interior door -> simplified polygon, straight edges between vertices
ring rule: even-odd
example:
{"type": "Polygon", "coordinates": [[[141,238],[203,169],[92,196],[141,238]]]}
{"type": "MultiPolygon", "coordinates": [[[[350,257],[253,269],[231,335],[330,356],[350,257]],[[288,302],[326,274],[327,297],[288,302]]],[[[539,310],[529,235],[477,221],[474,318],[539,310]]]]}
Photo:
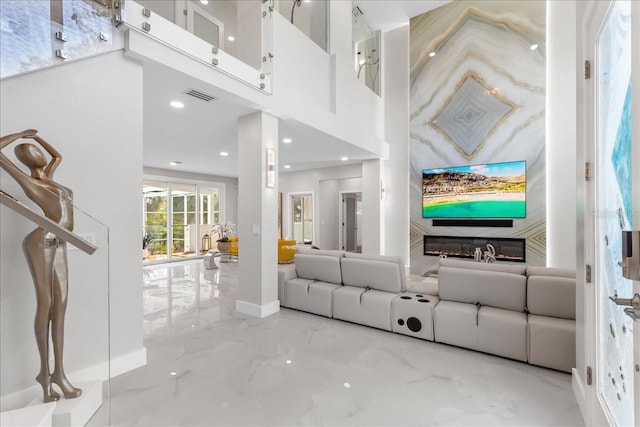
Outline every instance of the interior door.
{"type": "Polygon", "coordinates": [[[342,196],[343,209],[342,216],[342,250],[361,253],[361,227],[360,222],[362,214],[362,197],[360,192],[356,193],[343,193],[342,196]]]}
{"type": "Polygon", "coordinates": [[[632,51],[639,52],[636,40],[632,49],[632,25],[640,24],[640,19],[632,20],[632,3],[638,3],[627,1],[612,1],[599,19],[598,31],[593,35],[594,59],[595,122],[594,137],[594,164],[593,232],[595,299],[595,369],[592,424],[600,424],[604,419],[609,425],[628,426],[638,425],[640,418],[637,413],[640,399],[638,385],[640,374],[636,368],[640,362],[638,343],[640,334],[639,322],[626,314],[621,304],[630,303],[629,299],[639,290],[639,277],[625,278],[621,266],[624,240],[622,231],[640,228],[638,215],[640,184],[637,170],[640,165],[638,151],[638,135],[634,134],[632,116],[638,118],[638,112],[632,113],[633,94],[632,73],[632,51]],[[618,298],[618,304],[611,300],[618,298]]]}

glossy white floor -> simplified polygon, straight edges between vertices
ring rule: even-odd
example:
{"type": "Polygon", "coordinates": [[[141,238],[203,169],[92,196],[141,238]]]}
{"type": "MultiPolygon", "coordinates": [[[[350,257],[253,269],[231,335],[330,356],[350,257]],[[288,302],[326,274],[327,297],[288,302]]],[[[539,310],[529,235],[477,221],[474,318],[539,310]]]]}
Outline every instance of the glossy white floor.
{"type": "MultiPolygon", "coordinates": [[[[147,335],[148,365],[113,379],[111,383],[111,424],[149,426],[211,426],[215,425],[274,426],[305,425],[321,426],[478,425],[488,426],[545,425],[565,426],[584,425],[571,389],[570,375],[488,355],[283,308],[280,312],[263,319],[249,317],[234,311],[237,282],[237,264],[222,264],[221,270],[205,270],[200,261],[144,268],[145,327],[147,335]]],[[[109,415],[106,404],[89,423],[94,426],[109,424],[109,415]]]]}

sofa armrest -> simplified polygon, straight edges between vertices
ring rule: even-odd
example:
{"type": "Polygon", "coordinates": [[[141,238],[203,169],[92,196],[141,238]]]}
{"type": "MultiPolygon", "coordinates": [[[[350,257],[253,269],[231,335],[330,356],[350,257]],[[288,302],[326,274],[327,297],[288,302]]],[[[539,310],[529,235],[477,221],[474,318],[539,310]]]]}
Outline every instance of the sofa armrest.
{"type": "Polygon", "coordinates": [[[284,304],[285,298],[285,283],[290,280],[297,278],[296,268],[294,264],[286,264],[278,266],[278,298],[281,304],[284,304]]]}

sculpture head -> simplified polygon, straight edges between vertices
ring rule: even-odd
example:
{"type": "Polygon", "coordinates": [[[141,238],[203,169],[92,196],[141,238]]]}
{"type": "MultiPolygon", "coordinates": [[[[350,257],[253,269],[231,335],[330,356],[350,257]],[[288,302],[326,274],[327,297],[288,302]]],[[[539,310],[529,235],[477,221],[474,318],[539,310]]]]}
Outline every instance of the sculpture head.
{"type": "Polygon", "coordinates": [[[40,149],[36,145],[28,143],[24,143],[16,146],[14,151],[16,156],[21,162],[32,170],[35,169],[41,168],[47,165],[47,161],[44,155],[40,149]]]}

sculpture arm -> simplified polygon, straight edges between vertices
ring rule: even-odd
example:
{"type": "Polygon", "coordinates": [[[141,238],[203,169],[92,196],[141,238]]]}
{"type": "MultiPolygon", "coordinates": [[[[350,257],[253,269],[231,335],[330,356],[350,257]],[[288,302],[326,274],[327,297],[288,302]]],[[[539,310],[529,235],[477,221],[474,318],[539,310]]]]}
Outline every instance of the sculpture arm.
{"type": "Polygon", "coordinates": [[[36,134],[38,130],[28,129],[21,132],[7,135],[0,138],[0,166],[4,169],[15,179],[20,183],[24,181],[26,174],[13,163],[1,150],[10,144],[21,138],[33,138],[36,134]]]}
{"type": "Polygon", "coordinates": [[[45,174],[51,179],[55,171],[61,162],[62,161],[62,157],[59,152],[43,139],[36,135],[31,136],[31,138],[38,142],[49,154],[51,156],[51,160],[45,169],[45,174]]]}

